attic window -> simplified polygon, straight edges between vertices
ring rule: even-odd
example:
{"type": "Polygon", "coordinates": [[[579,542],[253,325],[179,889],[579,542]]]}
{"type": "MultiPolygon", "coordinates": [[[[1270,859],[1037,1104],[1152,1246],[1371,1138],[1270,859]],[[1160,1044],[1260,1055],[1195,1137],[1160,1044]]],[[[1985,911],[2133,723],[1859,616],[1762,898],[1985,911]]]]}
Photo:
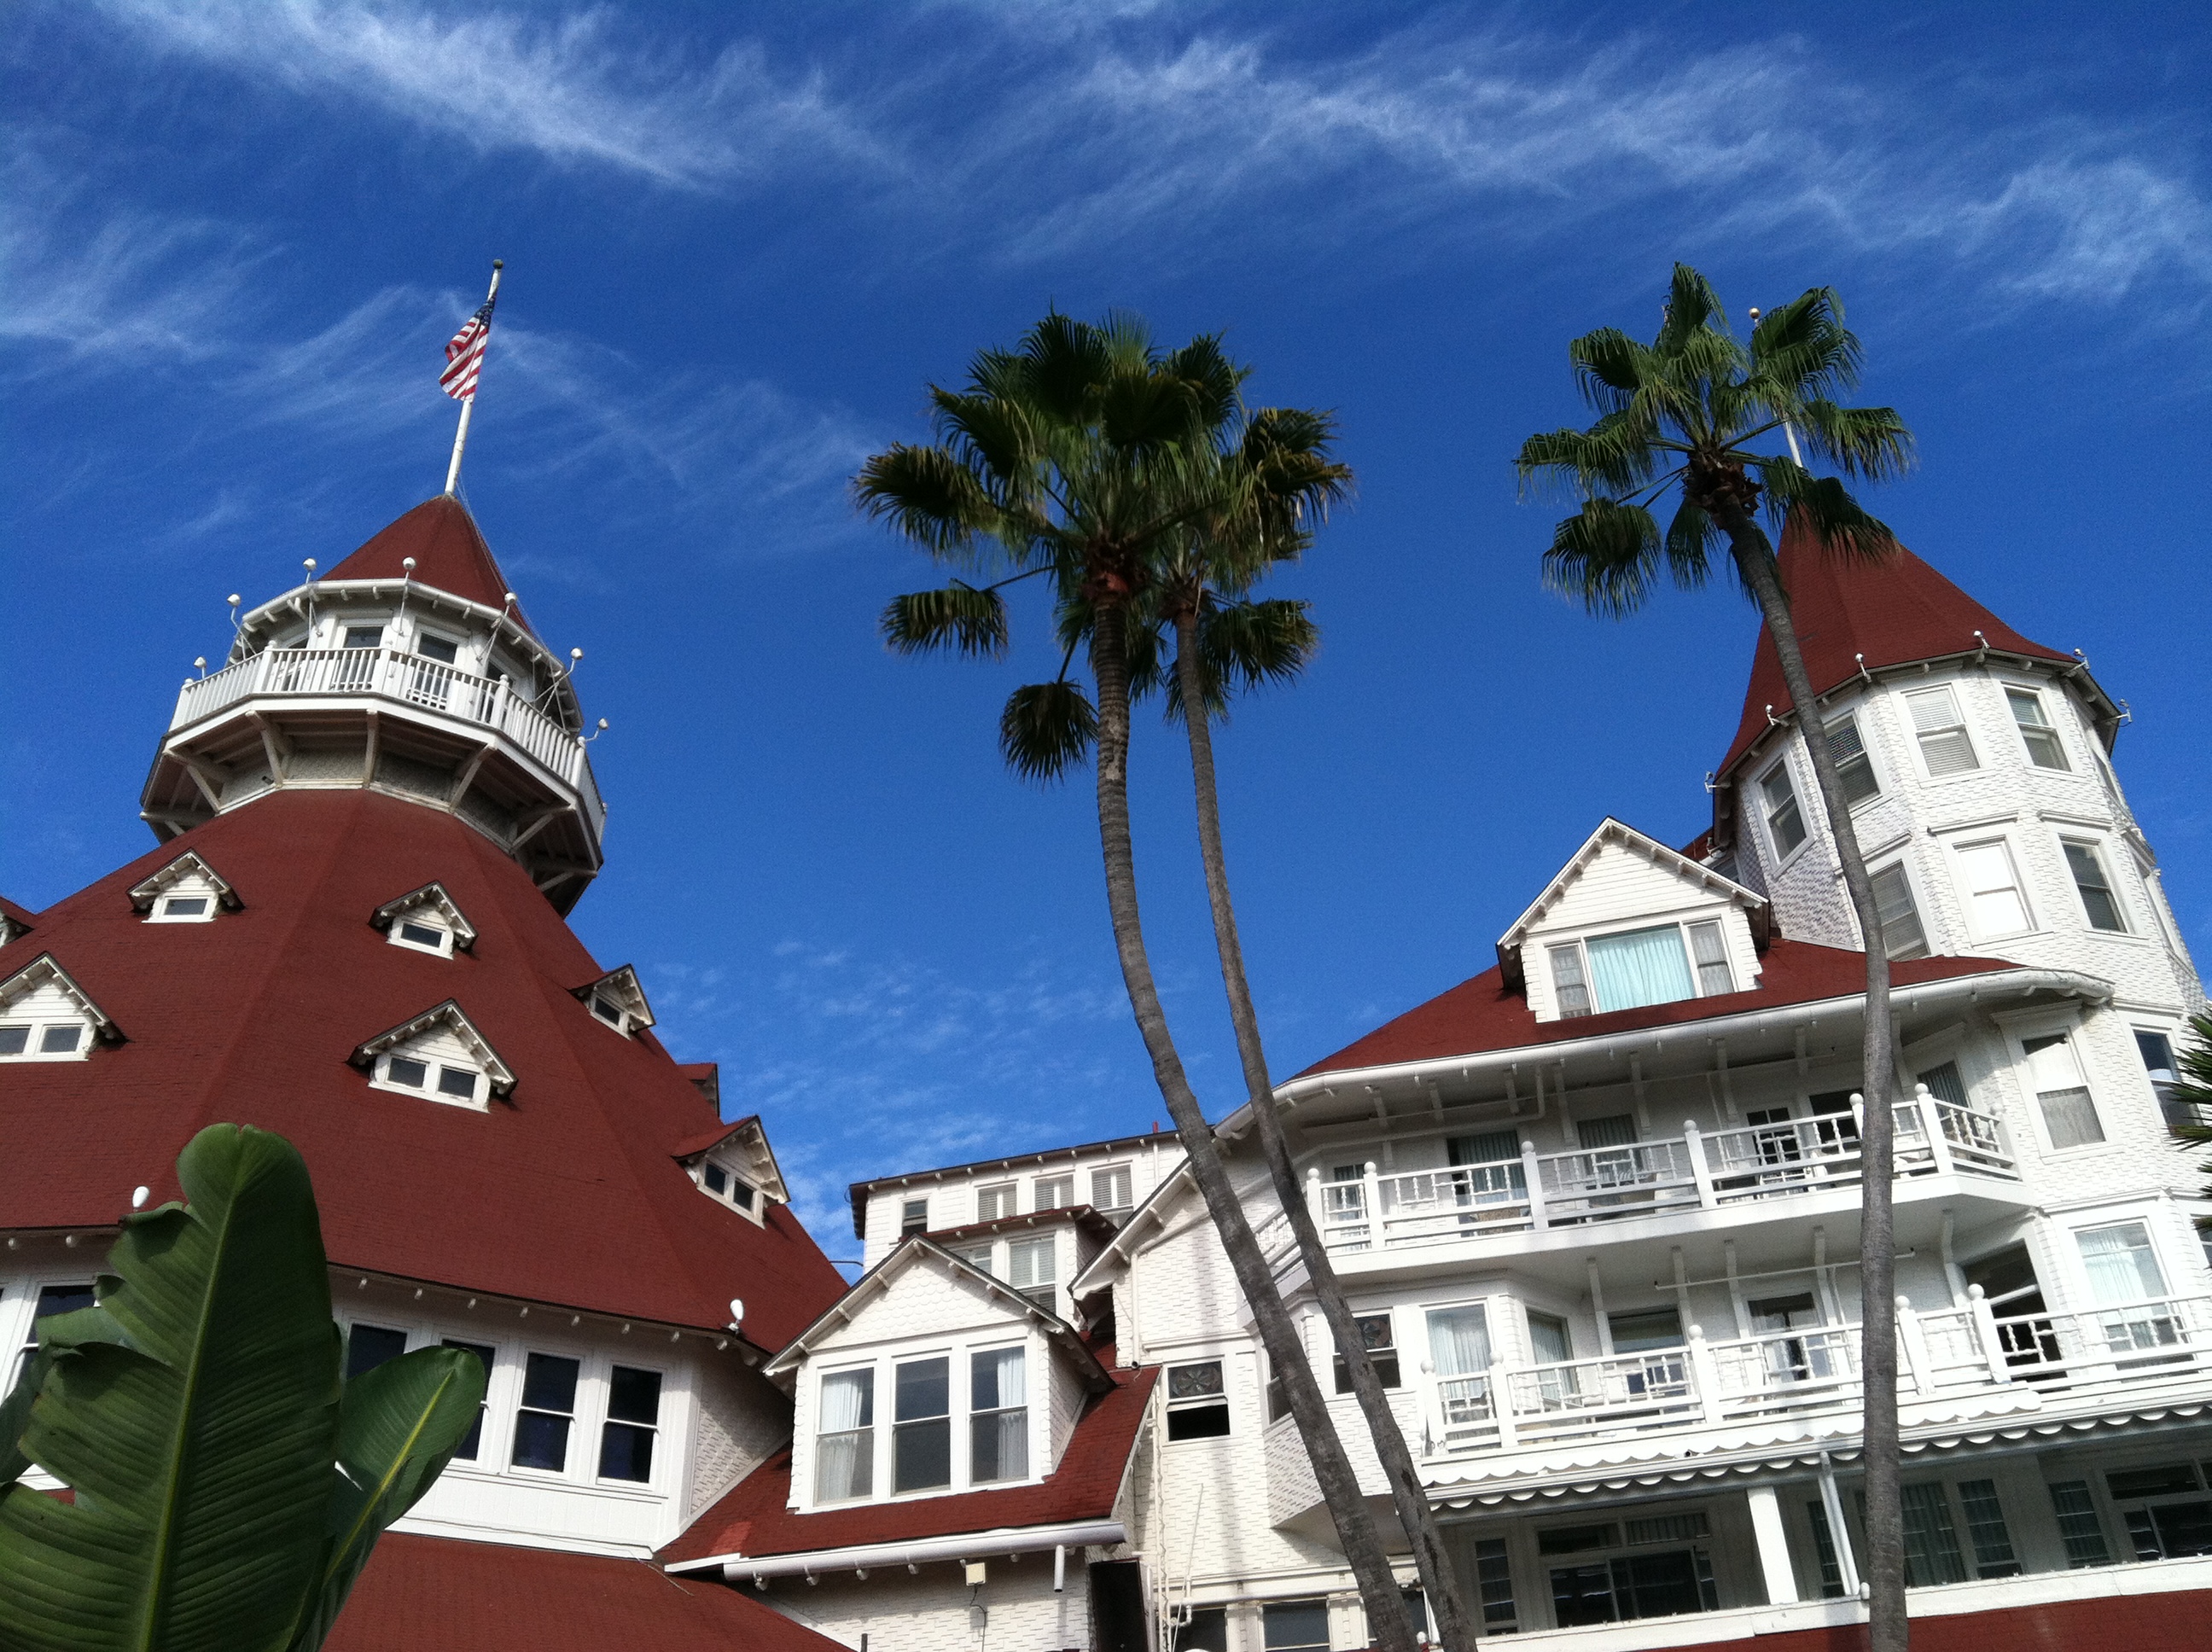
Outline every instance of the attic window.
{"type": "Polygon", "coordinates": [[[513,1089],[515,1077],[452,999],[357,1047],[350,1060],[368,1072],[371,1086],[483,1111],[493,1096],[505,1096],[513,1089]]]}
{"type": "Polygon", "coordinates": [[[149,921],[207,921],[214,916],[215,902],[213,896],[204,895],[166,896],[158,901],[153,912],[149,914],[149,921]]]}
{"type": "Polygon", "coordinates": [[[222,909],[240,905],[231,886],[196,853],[188,852],[173,859],[128,893],[132,907],[149,922],[203,923],[213,920],[222,909]]]}
{"type": "Polygon", "coordinates": [[[654,1025],[654,1017],[633,967],[625,965],[571,992],[595,1018],[627,1037],[654,1025]]]}
{"type": "Polygon", "coordinates": [[[1547,945],[1558,1018],[1566,1018],[1729,993],[1738,990],[1719,920],[1671,923],[1547,945]]]}
{"type": "Polygon", "coordinates": [[[0,1062],[84,1060],[104,1037],[112,1042],[120,1038],[112,1024],[47,954],[0,983],[0,1062]]]}
{"type": "Polygon", "coordinates": [[[453,932],[441,924],[414,919],[403,919],[394,923],[390,932],[392,944],[414,948],[440,956],[450,956],[453,949],[453,932]]]}
{"type": "Polygon", "coordinates": [[[91,1042],[82,1021],[63,1021],[0,1023],[0,1060],[46,1060],[80,1059],[89,1052],[91,1042]]]}
{"type": "Polygon", "coordinates": [[[701,1165],[699,1184],[708,1194],[748,1215],[757,1215],[758,1193],[755,1187],[722,1164],[708,1160],[701,1165]]]}
{"type": "Polygon", "coordinates": [[[590,1007],[595,1017],[621,1030],[624,1027],[624,1016],[621,1008],[611,999],[594,993],[590,1000],[590,1007]]]}
{"type": "Polygon", "coordinates": [[[370,915],[371,926],[384,930],[390,944],[443,957],[472,948],[477,932],[441,884],[433,882],[387,902],[370,915]]]}
{"type": "Polygon", "coordinates": [[[457,1061],[427,1060],[393,1053],[379,1059],[373,1080],[378,1087],[404,1090],[449,1103],[481,1108],[484,1103],[486,1077],[480,1070],[457,1061]]]}

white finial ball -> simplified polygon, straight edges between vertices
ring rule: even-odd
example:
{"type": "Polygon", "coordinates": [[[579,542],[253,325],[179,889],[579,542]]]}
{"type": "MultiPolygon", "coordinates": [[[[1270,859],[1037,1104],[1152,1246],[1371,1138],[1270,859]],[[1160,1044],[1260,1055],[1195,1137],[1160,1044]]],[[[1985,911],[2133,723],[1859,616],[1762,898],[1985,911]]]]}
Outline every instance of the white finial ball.
{"type": "Polygon", "coordinates": [[[196,667],[204,669],[206,663],[205,657],[196,657],[193,662],[196,667]]]}
{"type": "Polygon", "coordinates": [[[318,566],[316,559],[310,557],[303,559],[303,567],[311,572],[314,570],[318,566]]]}
{"type": "Polygon", "coordinates": [[[228,604],[235,607],[240,604],[241,598],[238,593],[231,593],[227,599],[228,604]]]}
{"type": "Polygon", "coordinates": [[[570,656],[573,660],[580,660],[584,656],[584,651],[580,647],[571,647],[570,656]]]}
{"type": "Polygon", "coordinates": [[[603,732],[608,729],[610,726],[608,720],[603,717],[598,720],[598,728],[603,732]]]}
{"type": "Polygon", "coordinates": [[[744,1314],[744,1305],[743,1300],[734,1298],[730,1301],[731,1320],[732,1324],[742,1324],[744,1314]]]}
{"type": "Polygon", "coordinates": [[[517,600],[516,594],[510,591],[504,593],[504,602],[508,604],[514,604],[517,600]]]}
{"type": "Polygon", "coordinates": [[[416,565],[416,560],[410,556],[403,559],[403,568],[410,571],[413,570],[416,565]]]}
{"type": "Polygon", "coordinates": [[[131,1208],[135,1210],[143,1208],[150,1195],[150,1189],[143,1184],[133,1190],[131,1201],[131,1208]]]}

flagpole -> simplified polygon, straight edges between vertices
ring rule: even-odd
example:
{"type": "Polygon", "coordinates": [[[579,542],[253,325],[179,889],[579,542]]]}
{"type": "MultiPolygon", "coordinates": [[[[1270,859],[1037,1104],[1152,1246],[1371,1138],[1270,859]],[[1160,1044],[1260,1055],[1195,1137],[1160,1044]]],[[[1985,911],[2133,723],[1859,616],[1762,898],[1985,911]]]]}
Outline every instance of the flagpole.
{"type": "MultiPolygon", "coordinates": [[[[475,395],[474,391],[464,400],[444,491],[448,497],[455,494],[472,415],[475,395]]],[[[503,267],[503,261],[495,259],[486,302],[489,306],[495,298],[503,267]]]]}

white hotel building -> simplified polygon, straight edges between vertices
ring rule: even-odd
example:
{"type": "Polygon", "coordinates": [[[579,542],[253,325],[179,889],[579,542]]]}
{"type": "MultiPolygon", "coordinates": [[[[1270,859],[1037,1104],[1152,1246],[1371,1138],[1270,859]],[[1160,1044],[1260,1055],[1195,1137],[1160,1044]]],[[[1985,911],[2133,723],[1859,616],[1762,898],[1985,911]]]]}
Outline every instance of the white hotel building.
{"type": "MultiPolygon", "coordinates": [[[[143,799],[161,847],[44,912],[0,908],[0,1339],[23,1346],[40,1314],[78,1302],[131,1191],[211,1118],[268,1124],[299,1142],[317,1176],[338,1305],[356,1364],[432,1340],[477,1348],[492,1376],[485,1422],[465,1456],[374,1562],[333,1646],[771,1648],[779,1652],[1319,1652],[1366,1644],[1360,1606],[1292,1424],[1271,1405],[1266,1358],[1172,1137],[1148,1134],[948,1168],[890,1166],[852,1191],[866,1271],[847,1291],[788,1212],[763,1121],[720,1121],[711,1067],[678,1068],[654,1041],[647,981],[590,961],[561,920],[597,871],[604,818],[572,686],[523,619],[467,513],[448,500],[417,507],[320,580],[253,610],[225,671],[185,686],[143,799]]],[[[1492,966],[1279,1085],[1274,1100],[1484,1632],[1559,1648],[1842,1648],[1859,1621],[1858,1151],[1863,961],[1789,697],[1762,638],[1737,738],[1713,779],[1714,829],[1680,850],[1607,818],[1498,939],[1492,966]]],[[[2111,762],[2122,717],[2082,662],[2022,638],[1919,561],[1844,574],[1785,544],[1785,574],[1896,959],[1898,1242],[1907,1551],[1917,1647],[2200,1647],[2212,1617],[2212,1294],[2193,1160],[2172,1143],[2162,1089],[2201,990],[2111,762]]],[[[1327,1389],[1334,1357],[1240,1110],[1218,1127],[1327,1389]]],[[[1338,1424],[1395,1529],[1350,1398],[1338,1424]]]]}

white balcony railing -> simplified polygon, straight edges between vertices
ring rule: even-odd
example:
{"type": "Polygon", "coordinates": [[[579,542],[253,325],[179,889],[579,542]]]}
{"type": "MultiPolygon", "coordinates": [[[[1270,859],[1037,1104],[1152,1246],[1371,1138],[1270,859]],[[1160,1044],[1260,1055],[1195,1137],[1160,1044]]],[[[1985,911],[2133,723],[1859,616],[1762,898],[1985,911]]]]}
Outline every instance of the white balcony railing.
{"type": "MultiPolygon", "coordinates": [[[[1309,1173],[1308,1200],[1328,1248],[1342,1253],[1418,1247],[1683,1211],[1718,1208],[1855,1185],[1862,1176],[1861,1114],[1854,1112],[1706,1133],[1689,1122],[1680,1138],[1540,1155],[1527,1143],[1517,1159],[1386,1175],[1369,1163],[1358,1179],[1323,1181],[1317,1169],[1309,1173]]],[[[1894,1104],[1893,1170],[1898,1176],[1960,1173],[2017,1181],[2015,1163],[1997,1117],[1935,1097],[1922,1085],[1912,1100],[1894,1104]]]]}
{"type": "MultiPolygon", "coordinates": [[[[1763,1422],[1856,1409],[1862,1398],[1858,1325],[1787,1329],[1723,1341],[1707,1341],[1694,1326],[1682,1347],[1471,1373],[1420,1375],[1427,1458],[1570,1444],[1662,1430],[1763,1422]]],[[[1976,1286],[1966,1308],[1920,1314],[1899,1299],[1899,1388],[1909,1397],[2018,1384],[2044,1392],[2090,1389],[2212,1372],[2212,1297],[2165,1298],[2071,1313],[1996,1319],[1976,1286]]]]}
{"type": "Polygon", "coordinates": [[[374,696],[415,706],[493,730],[578,795],[595,835],[604,829],[605,810],[584,746],[578,738],[513,690],[505,679],[481,677],[425,657],[381,648],[265,650],[210,676],[185,683],[172,722],[173,732],[250,697],[374,696]]]}

